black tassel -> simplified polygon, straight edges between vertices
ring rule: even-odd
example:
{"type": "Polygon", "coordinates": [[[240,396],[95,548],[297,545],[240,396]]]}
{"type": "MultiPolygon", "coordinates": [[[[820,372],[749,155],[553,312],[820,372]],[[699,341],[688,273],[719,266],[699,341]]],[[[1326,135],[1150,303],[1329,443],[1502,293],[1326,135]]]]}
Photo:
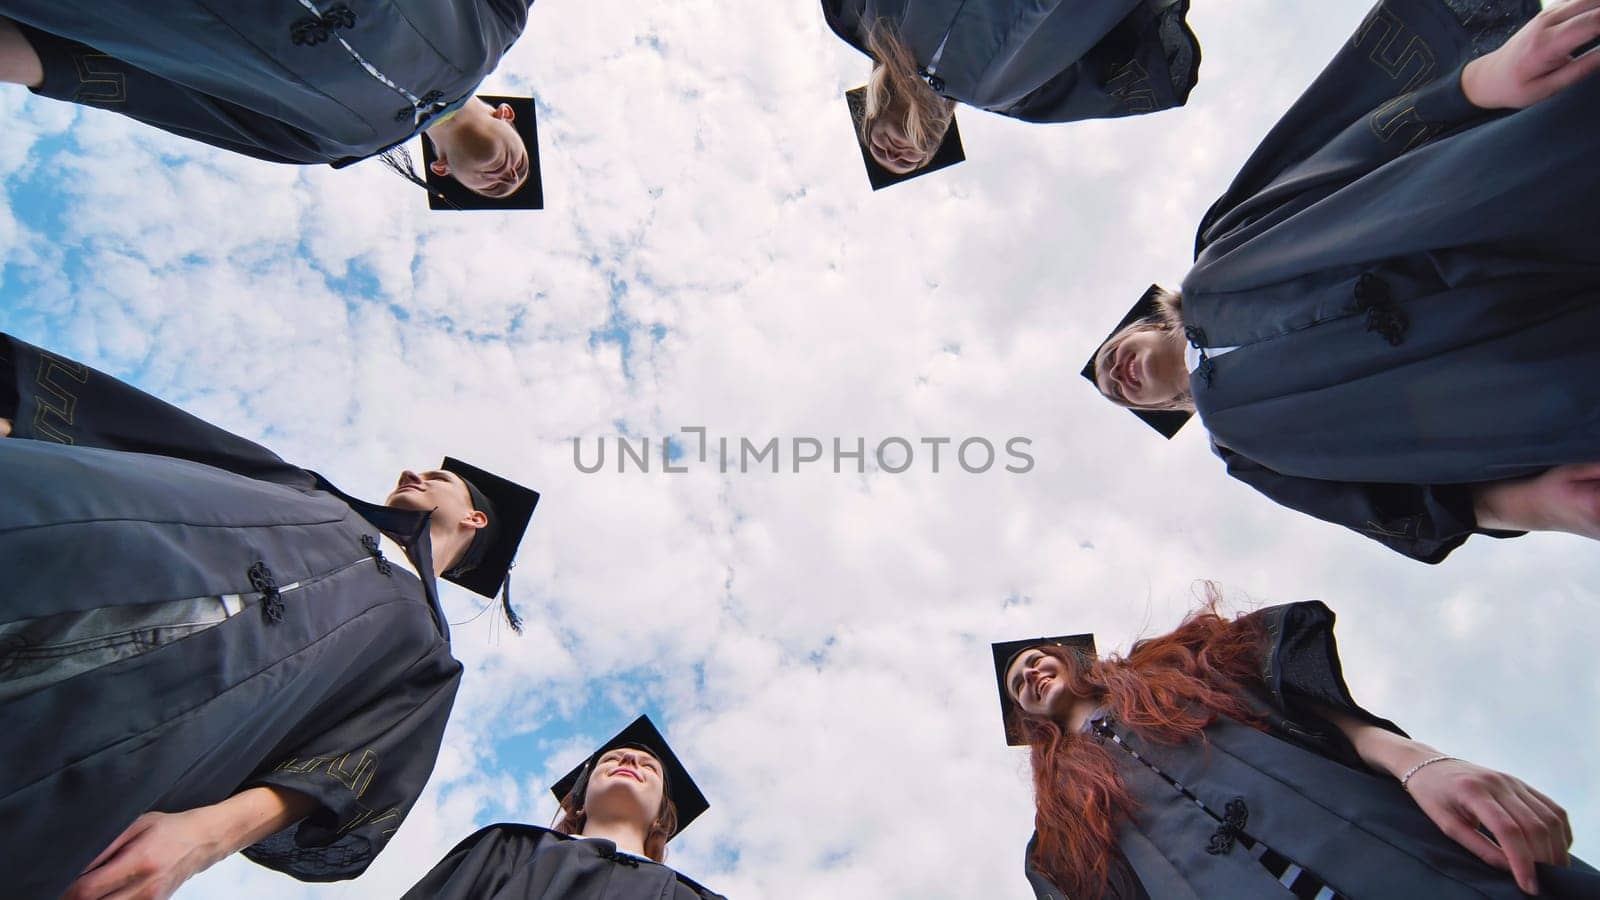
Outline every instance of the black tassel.
{"type": "Polygon", "coordinates": [[[381,161],[389,168],[401,176],[431,192],[426,180],[416,171],[414,160],[409,151],[404,145],[398,145],[383,152],[380,156],[381,161]]]}
{"type": "Polygon", "coordinates": [[[522,620],[513,608],[509,594],[511,578],[508,567],[501,593],[501,605],[508,623],[514,632],[520,635],[522,631],[522,620]]]}
{"type": "Polygon", "coordinates": [[[414,160],[408,149],[402,144],[391,148],[378,156],[384,165],[407,180],[421,187],[433,197],[438,199],[454,209],[460,208],[442,193],[434,191],[423,176],[417,172],[414,160]]]}

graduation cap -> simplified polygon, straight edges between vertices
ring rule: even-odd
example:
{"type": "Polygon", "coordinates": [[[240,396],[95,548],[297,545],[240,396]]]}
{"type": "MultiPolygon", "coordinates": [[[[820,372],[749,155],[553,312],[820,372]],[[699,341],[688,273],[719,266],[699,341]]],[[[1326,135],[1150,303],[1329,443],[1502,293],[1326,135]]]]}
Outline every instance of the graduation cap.
{"type": "Polygon", "coordinates": [[[509,571],[514,562],[516,551],[540,497],[539,493],[496,475],[451,457],[445,457],[439,468],[457,475],[465,482],[474,508],[487,516],[488,524],[477,532],[459,561],[441,576],[447,580],[491,599],[500,594],[505,612],[513,629],[520,632],[521,623],[511,606],[509,595],[509,571]]]}
{"type": "Polygon", "coordinates": [[[1043,637],[995,643],[991,644],[1004,729],[1008,746],[1019,746],[1027,744],[1022,734],[1019,708],[1006,690],[1005,680],[1007,671],[1018,656],[1031,648],[1049,645],[1079,648],[1091,656],[1095,654],[1094,637],[1091,633],[1050,637],[1043,637]]]}
{"type": "Polygon", "coordinates": [[[529,160],[529,173],[523,185],[512,194],[498,198],[487,197],[473,192],[451,177],[435,175],[431,167],[438,155],[426,133],[422,134],[423,173],[429,192],[429,206],[430,210],[529,209],[544,209],[534,99],[494,95],[479,95],[478,99],[496,108],[503,103],[511,107],[515,115],[511,124],[523,140],[529,160]]]}
{"type": "Polygon", "coordinates": [[[550,790],[560,803],[573,793],[575,788],[581,788],[576,805],[582,805],[582,791],[586,791],[588,777],[599,757],[612,749],[631,748],[647,751],[662,763],[666,796],[672,800],[677,812],[677,827],[669,839],[682,831],[710,807],[708,802],[668,743],[646,714],[641,716],[594,751],[585,761],[561,778],[550,790]]]}
{"type": "MultiPolygon", "coordinates": [[[[1080,373],[1099,390],[1096,374],[1096,360],[1102,347],[1126,327],[1145,319],[1159,319],[1161,315],[1160,305],[1157,298],[1164,290],[1158,285],[1151,285],[1136,304],[1097,347],[1080,373]]],[[[1171,439],[1194,414],[1188,410],[1158,410],[1128,409],[1135,415],[1167,439],[1171,439]]]]}
{"type": "Polygon", "coordinates": [[[865,114],[865,86],[847,91],[845,95],[854,127],[854,131],[871,186],[874,191],[945,168],[965,160],[964,152],[957,124],[953,116],[939,147],[925,165],[905,174],[897,174],[880,165],[872,156],[869,148],[861,137],[861,122],[865,114]]]}

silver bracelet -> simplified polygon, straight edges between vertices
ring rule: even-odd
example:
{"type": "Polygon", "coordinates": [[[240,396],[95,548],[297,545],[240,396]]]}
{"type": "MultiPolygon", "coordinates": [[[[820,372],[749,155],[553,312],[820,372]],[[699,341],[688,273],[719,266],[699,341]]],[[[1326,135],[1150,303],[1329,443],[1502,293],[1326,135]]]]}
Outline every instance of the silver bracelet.
{"type": "Polygon", "coordinates": [[[1402,788],[1408,790],[1407,785],[1409,781],[1417,772],[1426,767],[1433,764],[1445,761],[1462,761],[1460,758],[1448,755],[1440,755],[1426,759],[1419,763],[1413,766],[1402,775],[1399,780],[1402,788]]]}

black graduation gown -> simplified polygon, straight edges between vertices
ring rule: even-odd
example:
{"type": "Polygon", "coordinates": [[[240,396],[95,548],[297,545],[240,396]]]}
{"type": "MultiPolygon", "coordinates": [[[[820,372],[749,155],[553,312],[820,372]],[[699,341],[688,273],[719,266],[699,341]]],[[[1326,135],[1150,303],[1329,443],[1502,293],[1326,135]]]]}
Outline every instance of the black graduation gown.
{"type": "Polygon", "coordinates": [[[1201,363],[1191,380],[1197,410],[1229,472],[1280,503],[1364,533],[1413,558],[1436,563],[1474,532],[1471,484],[1535,475],[1555,465],[1600,460],[1600,356],[1591,337],[1600,332],[1600,229],[1593,228],[1600,189],[1600,79],[1591,78],[1525,110],[1499,114],[1472,107],[1460,89],[1461,66],[1499,44],[1540,8],[1530,0],[1383,0],[1342,51],[1263,142],[1199,228],[1196,264],[1183,282],[1183,315],[1191,343],[1209,348],[1238,347],[1201,363]]]}
{"type": "Polygon", "coordinates": [[[1150,0],[1104,0],[1095,3],[1023,2],[1016,0],[822,0],[822,9],[829,27],[843,40],[865,53],[868,25],[879,18],[891,21],[922,67],[934,66],[937,90],[946,97],[1007,116],[1033,122],[1062,122],[1143,114],[1183,105],[1198,76],[1199,44],[1185,22],[1190,0],[1180,0],[1158,12],[1150,0]]]}
{"type": "Polygon", "coordinates": [[[403,900],[655,900],[726,900],[665,865],[618,852],[611,841],[602,839],[578,839],[541,827],[503,822],[483,828],[459,843],[422,879],[405,894],[403,900]]]}
{"type": "MultiPolygon", "coordinates": [[[[1206,729],[1206,743],[1168,746],[1146,741],[1112,719],[1110,726],[1121,740],[1217,812],[1242,803],[1244,834],[1310,871],[1344,896],[1364,900],[1481,900],[1524,897],[1509,874],[1489,867],[1442,833],[1392,777],[1368,770],[1338,728],[1320,718],[1307,704],[1337,710],[1402,735],[1399,727],[1358,707],[1345,685],[1333,632],[1334,614],[1320,602],[1302,602],[1261,610],[1267,626],[1258,707],[1266,719],[1266,732],[1224,718],[1206,729]]],[[[1222,853],[1208,852],[1220,823],[1138,760],[1114,750],[1120,774],[1140,805],[1133,817],[1118,828],[1118,850],[1145,895],[1151,898],[1288,898],[1293,896],[1238,842],[1222,853]]],[[[1542,896],[1577,899],[1600,896],[1600,873],[1576,859],[1570,868],[1538,867],[1542,896]]],[[[1063,900],[1062,893],[1029,864],[1025,871],[1040,900],[1063,900]]]]}
{"type": "MultiPolygon", "coordinates": [[[[427,558],[427,514],[370,505],[338,492],[317,475],[92,369],[0,334],[0,414],[14,420],[13,436],[0,442],[6,500],[0,511],[0,626],[40,628],[95,615],[125,615],[188,598],[230,598],[238,613],[178,640],[140,632],[117,636],[125,651],[99,653],[93,667],[0,700],[0,819],[12,823],[0,848],[6,897],[54,898],[136,817],[148,811],[176,812],[218,802],[252,785],[280,786],[312,796],[319,805],[305,820],[243,851],[254,861],[307,881],[359,876],[397,829],[431,774],[462,671],[451,652],[427,558]],[[381,528],[408,544],[422,581],[384,559],[375,539],[381,528]]],[[[52,651],[23,637],[0,648],[0,690],[12,673],[52,651]]]]}
{"type": "Polygon", "coordinates": [[[255,0],[248,2],[205,0],[100,0],[94,3],[62,3],[55,0],[0,0],[0,15],[18,22],[43,62],[45,81],[35,93],[60,100],[112,110],[175,134],[239,153],[275,162],[349,164],[407,140],[449,108],[470,96],[523,31],[531,0],[255,0]]]}

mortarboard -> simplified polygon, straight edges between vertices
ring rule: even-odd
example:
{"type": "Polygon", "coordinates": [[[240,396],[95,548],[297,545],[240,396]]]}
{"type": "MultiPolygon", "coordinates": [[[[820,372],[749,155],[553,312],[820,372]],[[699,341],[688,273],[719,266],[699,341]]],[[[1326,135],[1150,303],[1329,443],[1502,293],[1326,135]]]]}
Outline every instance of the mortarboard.
{"type": "Polygon", "coordinates": [[[681,832],[695,819],[709,808],[708,802],[668,743],[646,714],[641,716],[594,751],[585,761],[561,778],[550,790],[558,801],[563,800],[582,784],[586,788],[588,774],[599,757],[610,750],[618,748],[633,748],[647,751],[661,762],[664,770],[666,795],[672,800],[677,812],[677,830],[669,838],[681,832]]]}
{"type": "Polygon", "coordinates": [[[516,113],[512,125],[522,138],[529,158],[529,171],[526,181],[516,192],[502,198],[491,198],[472,192],[450,176],[438,176],[432,172],[431,165],[438,156],[426,134],[422,135],[423,173],[429,192],[429,208],[433,210],[480,210],[544,209],[537,130],[534,99],[494,95],[479,95],[478,99],[493,107],[505,103],[516,113]]]}
{"type": "Polygon", "coordinates": [[[945,168],[965,160],[964,152],[957,124],[953,117],[938,149],[924,166],[904,174],[896,174],[881,166],[872,156],[869,148],[861,139],[860,123],[865,112],[865,87],[859,87],[846,92],[845,96],[853,125],[853,129],[863,160],[871,186],[874,191],[945,168]]]}
{"type": "Polygon", "coordinates": [[[1035,638],[993,643],[992,648],[996,679],[1007,746],[1020,746],[1026,743],[1022,736],[1020,724],[1020,710],[1007,692],[1005,682],[1006,672],[1019,654],[1031,648],[1047,645],[1053,645],[1080,648],[1092,656],[1096,652],[1093,634],[1072,635],[1035,638]]]}
{"type": "MultiPolygon", "coordinates": [[[[1095,362],[1100,350],[1109,340],[1126,327],[1139,321],[1159,317],[1160,309],[1157,298],[1162,290],[1159,285],[1151,285],[1130,311],[1095,349],[1081,373],[1099,392],[1095,362]]],[[[1194,414],[1185,410],[1154,410],[1128,409],[1135,415],[1167,439],[1171,439],[1194,414]]]]}
{"type": "MultiPolygon", "coordinates": [[[[441,464],[441,469],[456,474],[466,483],[474,508],[485,513],[489,520],[488,525],[477,532],[460,561],[442,575],[445,579],[483,596],[492,599],[509,585],[509,574],[519,545],[540,497],[539,493],[454,458],[446,457],[441,464]]],[[[502,597],[502,603],[513,628],[520,631],[520,620],[512,610],[508,591],[502,597]]]]}

